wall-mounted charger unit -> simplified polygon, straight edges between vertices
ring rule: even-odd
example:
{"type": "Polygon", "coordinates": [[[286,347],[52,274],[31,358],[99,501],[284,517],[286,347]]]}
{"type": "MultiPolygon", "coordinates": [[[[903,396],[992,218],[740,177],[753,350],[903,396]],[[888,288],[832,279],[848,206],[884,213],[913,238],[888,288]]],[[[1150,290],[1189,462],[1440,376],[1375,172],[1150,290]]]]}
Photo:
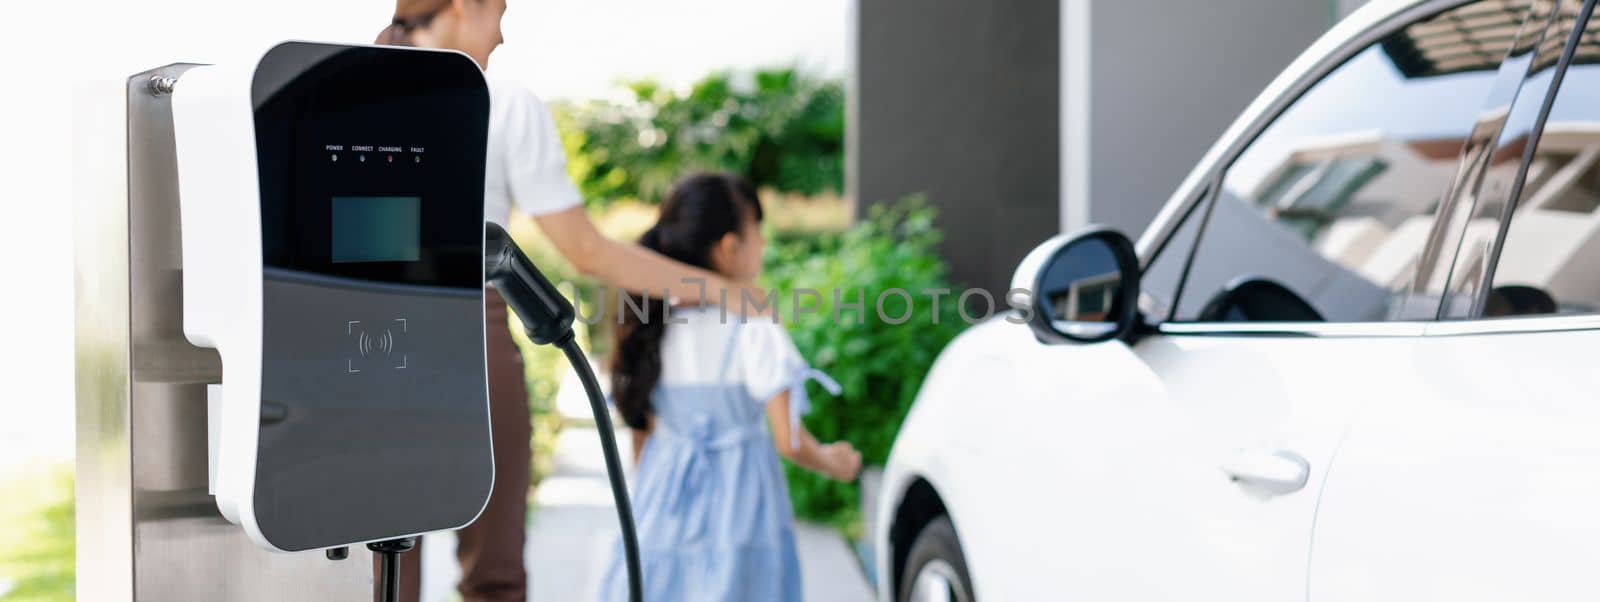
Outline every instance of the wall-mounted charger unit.
{"type": "Polygon", "coordinates": [[[244,67],[195,66],[171,86],[181,212],[184,334],[194,344],[219,350],[223,378],[210,391],[212,489],[221,512],[260,545],[279,551],[308,550],[393,539],[467,525],[482,511],[493,481],[484,344],[484,180],[489,98],[482,72],[471,59],[456,52],[291,42],[275,46],[244,67]]]}

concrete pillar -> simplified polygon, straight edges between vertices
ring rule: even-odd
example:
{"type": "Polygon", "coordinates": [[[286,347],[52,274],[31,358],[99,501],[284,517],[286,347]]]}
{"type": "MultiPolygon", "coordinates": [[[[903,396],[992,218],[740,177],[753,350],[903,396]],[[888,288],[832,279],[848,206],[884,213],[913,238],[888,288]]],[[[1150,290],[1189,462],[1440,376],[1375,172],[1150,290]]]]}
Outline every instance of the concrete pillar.
{"type": "Polygon", "coordinates": [[[923,192],[941,212],[938,222],[946,234],[944,251],[956,281],[1000,293],[1007,287],[1013,267],[1032,246],[1058,231],[1058,155],[1058,3],[1036,0],[857,0],[854,66],[850,91],[848,187],[861,216],[869,205],[923,192]]]}
{"type": "Polygon", "coordinates": [[[1251,100],[1330,25],[1330,0],[1209,0],[1205,2],[1063,0],[1063,81],[1069,91],[1062,96],[1063,132],[1063,227],[1069,229],[1089,223],[1108,224],[1136,237],[1202,156],[1251,100]]]}
{"type": "Polygon", "coordinates": [[[1335,8],[1338,17],[1342,17],[1347,16],[1366,3],[1370,0],[1329,0],[1335,3],[1335,8]]]}

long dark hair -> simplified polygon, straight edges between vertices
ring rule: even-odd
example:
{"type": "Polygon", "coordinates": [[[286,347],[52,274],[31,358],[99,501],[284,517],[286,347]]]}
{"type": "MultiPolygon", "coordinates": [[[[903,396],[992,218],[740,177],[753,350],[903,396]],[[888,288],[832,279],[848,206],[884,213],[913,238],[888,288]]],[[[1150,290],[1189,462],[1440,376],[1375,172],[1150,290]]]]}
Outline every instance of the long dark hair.
{"type": "MultiPolygon", "coordinates": [[[[739,234],[745,219],[762,220],[763,212],[756,191],[748,181],[736,175],[716,173],[697,173],[684,177],[675,183],[660,206],[658,222],[641,236],[638,244],[679,262],[710,270],[710,252],[727,233],[739,234]]],[[[660,344],[666,329],[666,302],[654,296],[630,296],[634,306],[644,308],[642,317],[630,308],[618,308],[623,315],[616,331],[611,363],[612,396],[625,423],[633,429],[647,429],[652,412],[651,395],[660,378],[661,368],[660,344]]]]}

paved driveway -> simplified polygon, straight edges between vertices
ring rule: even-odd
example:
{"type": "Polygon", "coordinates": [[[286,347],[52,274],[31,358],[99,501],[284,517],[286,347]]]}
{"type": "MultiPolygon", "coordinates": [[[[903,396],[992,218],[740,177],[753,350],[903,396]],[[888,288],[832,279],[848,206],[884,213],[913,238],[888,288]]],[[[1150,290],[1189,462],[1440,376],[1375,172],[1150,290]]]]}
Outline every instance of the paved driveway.
{"type": "MultiPolygon", "coordinates": [[[[564,429],[558,440],[554,471],[537,488],[525,555],[530,574],[530,599],[535,601],[566,600],[591,600],[617,534],[616,519],[595,429],[591,426],[571,425],[564,429]]],[[[804,578],[806,600],[833,602],[871,601],[872,594],[850,548],[841,536],[823,527],[801,523],[798,530],[798,544],[804,578]]],[[[452,534],[428,535],[423,550],[423,602],[440,602],[459,599],[453,590],[459,572],[454,560],[455,541],[452,534]]],[[[623,455],[630,458],[626,436],[622,437],[623,455]]]]}

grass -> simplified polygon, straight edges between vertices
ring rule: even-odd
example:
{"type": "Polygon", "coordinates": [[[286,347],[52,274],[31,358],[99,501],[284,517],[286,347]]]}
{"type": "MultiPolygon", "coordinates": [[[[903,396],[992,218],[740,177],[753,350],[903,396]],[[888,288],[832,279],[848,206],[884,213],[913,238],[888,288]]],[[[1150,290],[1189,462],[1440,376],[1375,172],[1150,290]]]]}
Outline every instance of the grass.
{"type": "Polygon", "coordinates": [[[75,588],[75,520],[72,464],[64,463],[26,473],[0,485],[0,602],[52,602],[73,600],[75,588]]]}

